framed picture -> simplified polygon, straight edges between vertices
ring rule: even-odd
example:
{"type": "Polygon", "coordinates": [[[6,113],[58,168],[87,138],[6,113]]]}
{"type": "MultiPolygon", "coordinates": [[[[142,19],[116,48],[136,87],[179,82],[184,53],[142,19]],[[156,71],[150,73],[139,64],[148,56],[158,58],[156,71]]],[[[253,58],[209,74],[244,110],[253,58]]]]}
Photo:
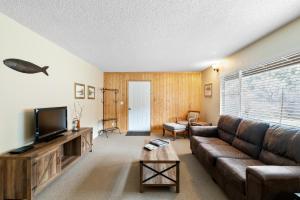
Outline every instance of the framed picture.
{"type": "Polygon", "coordinates": [[[87,93],[88,96],[88,99],[95,99],[95,87],[91,86],[88,86],[87,91],[88,95],[87,93]]]}
{"type": "Polygon", "coordinates": [[[75,99],[85,99],[85,86],[84,84],[76,83],[74,85],[74,89],[75,99]]]}
{"type": "Polygon", "coordinates": [[[210,84],[205,84],[204,87],[204,96],[207,97],[211,97],[212,95],[212,83],[208,83],[210,84]]]}

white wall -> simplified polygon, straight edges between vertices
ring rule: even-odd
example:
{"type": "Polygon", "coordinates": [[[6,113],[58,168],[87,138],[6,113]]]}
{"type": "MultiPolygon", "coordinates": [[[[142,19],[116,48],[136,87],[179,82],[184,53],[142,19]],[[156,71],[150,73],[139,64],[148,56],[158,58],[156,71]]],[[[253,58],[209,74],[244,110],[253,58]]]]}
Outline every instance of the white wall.
{"type": "Polygon", "coordinates": [[[205,121],[214,124],[212,125],[216,125],[218,121],[220,110],[220,105],[219,107],[220,99],[220,90],[219,73],[215,71],[214,72],[212,68],[207,68],[206,70],[202,71],[202,87],[204,91],[204,85],[212,83],[212,96],[210,97],[205,97],[203,94],[201,98],[202,104],[201,109],[202,107],[201,114],[205,121]]]}
{"type": "Polygon", "coordinates": [[[206,70],[202,72],[202,76],[203,84],[208,83],[213,83],[213,86],[218,86],[218,88],[214,88],[213,96],[210,98],[204,98],[202,103],[203,113],[206,113],[205,118],[206,121],[216,123],[218,119],[220,112],[220,83],[219,85],[220,76],[225,75],[231,73],[240,69],[246,68],[278,58],[296,52],[300,52],[300,18],[291,23],[264,37],[250,45],[233,54],[225,59],[219,73],[215,72],[210,69],[206,69],[206,70]]]}
{"type": "Polygon", "coordinates": [[[263,63],[295,52],[300,52],[300,17],[298,19],[276,31],[257,41],[251,45],[237,52],[230,56],[225,59],[224,66],[221,70],[221,74],[224,75],[240,69],[251,67],[255,65],[263,63]]]}
{"type": "MultiPolygon", "coordinates": [[[[40,107],[68,106],[68,125],[70,129],[73,110],[73,105],[75,101],[73,89],[75,82],[93,86],[98,89],[103,86],[103,73],[96,67],[73,55],[67,51],[0,13],[0,153],[20,146],[31,141],[33,136],[33,108],[40,107]],[[3,60],[8,58],[17,58],[29,61],[41,66],[49,66],[48,73],[48,78],[44,73],[32,74],[26,74],[15,71],[7,67],[3,64],[3,60]]],[[[94,127],[94,136],[98,128],[98,120],[102,118],[102,107],[100,97],[100,93],[97,89],[96,100],[78,100],[84,107],[83,116],[80,125],[85,126],[94,127]]]]}

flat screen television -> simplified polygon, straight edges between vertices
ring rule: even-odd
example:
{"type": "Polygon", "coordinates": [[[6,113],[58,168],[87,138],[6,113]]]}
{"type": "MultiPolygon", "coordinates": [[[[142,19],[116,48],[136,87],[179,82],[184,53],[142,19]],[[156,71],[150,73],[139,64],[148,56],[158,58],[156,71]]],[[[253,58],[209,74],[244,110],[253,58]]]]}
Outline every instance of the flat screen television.
{"type": "Polygon", "coordinates": [[[36,143],[47,140],[50,140],[55,137],[67,131],[67,107],[53,107],[51,108],[38,108],[34,109],[35,121],[35,141],[36,143]]]}

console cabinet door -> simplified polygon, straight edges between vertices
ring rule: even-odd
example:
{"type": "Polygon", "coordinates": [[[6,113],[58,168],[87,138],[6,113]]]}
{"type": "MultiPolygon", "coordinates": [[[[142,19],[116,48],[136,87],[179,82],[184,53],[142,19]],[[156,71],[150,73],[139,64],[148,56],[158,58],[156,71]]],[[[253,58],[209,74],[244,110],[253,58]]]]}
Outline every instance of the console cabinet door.
{"type": "Polygon", "coordinates": [[[31,160],[26,158],[21,158],[19,159],[13,158],[5,160],[4,159],[0,159],[0,200],[17,199],[27,199],[27,200],[31,199],[32,195],[32,193],[30,189],[31,182],[32,181],[26,177],[30,176],[31,160]]]}
{"type": "Polygon", "coordinates": [[[50,151],[43,155],[35,159],[33,163],[33,175],[34,181],[33,179],[34,184],[33,189],[35,191],[40,189],[53,179],[60,174],[61,170],[61,149],[62,148],[58,147],[57,148],[51,151],[50,151]]]}
{"type": "Polygon", "coordinates": [[[82,139],[81,137],[82,147],[82,153],[84,153],[88,151],[91,151],[92,149],[92,134],[91,132],[87,132],[81,135],[82,139]]]}

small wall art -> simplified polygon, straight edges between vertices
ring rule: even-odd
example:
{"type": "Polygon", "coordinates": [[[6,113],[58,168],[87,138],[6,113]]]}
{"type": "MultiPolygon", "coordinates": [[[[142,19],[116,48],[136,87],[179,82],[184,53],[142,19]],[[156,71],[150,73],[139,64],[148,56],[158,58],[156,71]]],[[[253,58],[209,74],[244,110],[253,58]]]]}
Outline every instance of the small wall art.
{"type": "Polygon", "coordinates": [[[212,83],[208,83],[210,84],[205,84],[204,87],[204,96],[207,97],[212,97],[212,83]]]}
{"type": "Polygon", "coordinates": [[[74,85],[74,89],[75,99],[85,99],[85,86],[84,84],[76,83],[74,85]]]}
{"type": "Polygon", "coordinates": [[[91,86],[88,86],[87,93],[88,99],[95,99],[95,87],[91,86]]]}

